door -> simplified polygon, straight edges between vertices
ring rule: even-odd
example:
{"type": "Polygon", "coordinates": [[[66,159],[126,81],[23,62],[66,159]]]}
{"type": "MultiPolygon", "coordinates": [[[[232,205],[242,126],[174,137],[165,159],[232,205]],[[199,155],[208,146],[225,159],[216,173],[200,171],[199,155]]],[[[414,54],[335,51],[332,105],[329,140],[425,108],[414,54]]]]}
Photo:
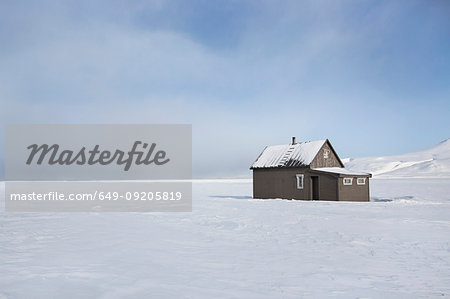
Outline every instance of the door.
{"type": "Polygon", "coordinates": [[[318,176],[311,176],[311,199],[314,200],[319,200],[319,180],[318,176]]]}

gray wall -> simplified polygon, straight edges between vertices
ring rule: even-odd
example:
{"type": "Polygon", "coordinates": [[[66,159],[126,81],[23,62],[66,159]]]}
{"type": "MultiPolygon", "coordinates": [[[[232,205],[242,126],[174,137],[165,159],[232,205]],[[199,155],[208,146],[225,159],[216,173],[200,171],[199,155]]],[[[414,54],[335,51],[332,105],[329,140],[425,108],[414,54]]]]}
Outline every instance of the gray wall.
{"type": "Polygon", "coordinates": [[[271,168],[267,169],[253,169],[253,197],[262,199],[273,198],[308,200],[312,198],[311,176],[317,176],[319,180],[319,199],[330,201],[369,201],[369,178],[366,177],[366,185],[357,185],[356,181],[357,177],[353,177],[352,185],[343,185],[343,177],[339,177],[337,174],[313,172],[306,168],[271,168]],[[297,189],[296,182],[296,174],[304,174],[304,189],[297,189]]]}
{"type": "MultiPolygon", "coordinates": [[[[338,194],[337,196],[338,190],[338,182],[337,177],[336,175],[328,174],[320,174],[319,177],[319,199],[322,200],[333,201],[337,201],[338,199],[338,194]]],[[[312,174],[315,175],[317,174],[312,174]]]]}
{"type": "Polygon", "coordinates": [[[273,198],[296,199],[308,199],[309,193],[309,182],[306,178],[304,181],[304,188],[299,191],[296,187],[296,174],[305,174],[307,169],[305,168],[276,168],[272,169],[253,169],[253,190],[254,198],[273,198]]]}
{"type": "Polygon", "coordinates": [[[310,200],[312,192],[311,180],[311,176],[319,176],[319,195],[321,200],[337,200],[337,180],[331,175],[326,174],[310,173],[309,168],[274,168],[270,169],[253,169],[253,198],[276,198],[293,199],[310,200]],[[297,189],[296,182],[296,174],[304,174],[304,184],[303,189],[297,189]]]}
{"type": "MultiPolygon", "coordinates": [[[[369,190],[369,178],[366,177],[365,185],[357,185],[357,178],[355,175],[353,178],[352,185],[343,185],[343,179],[345,178],[340,177],[338,182],[339,194],[339,201],[370,201],[369,190]]],[[[358,177],[363,177],[362,175],[358,177]]],[[[350,177],[352,176],[347,176],[350,177]]]]}

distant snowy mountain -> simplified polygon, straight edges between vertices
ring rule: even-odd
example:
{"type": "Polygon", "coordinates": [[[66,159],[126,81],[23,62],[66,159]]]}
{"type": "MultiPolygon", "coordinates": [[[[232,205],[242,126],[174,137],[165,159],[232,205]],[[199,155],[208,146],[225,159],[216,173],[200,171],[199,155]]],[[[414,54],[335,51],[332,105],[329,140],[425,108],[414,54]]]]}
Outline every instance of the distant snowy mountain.
{"type": "Polygon", "coordinates": [[[347,158],[342,160],[346,168],[353,171],[363,171],[372,173],[374,177],[450,177],[450,139],[448,139],[430,148],[417,152],[394,156],[359,158],[347,158]]]}

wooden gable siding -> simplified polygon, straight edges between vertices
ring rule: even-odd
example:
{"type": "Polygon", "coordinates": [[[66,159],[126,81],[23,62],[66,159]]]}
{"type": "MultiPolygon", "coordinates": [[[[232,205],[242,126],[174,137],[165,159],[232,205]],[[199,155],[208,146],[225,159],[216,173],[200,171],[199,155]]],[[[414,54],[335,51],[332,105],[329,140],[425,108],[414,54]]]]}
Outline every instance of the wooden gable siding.
{"type": "Polygon", "coordinates": [[[316,156],[311,163],[311,168],[332,167],[344,167],[344,166],[340,160],[336,153],[330,144],[328,140],[327,140],[319,151],[316,156]],[[328,157],[329,158],[325,158],[325,152],[329,150],[328,157]]]}

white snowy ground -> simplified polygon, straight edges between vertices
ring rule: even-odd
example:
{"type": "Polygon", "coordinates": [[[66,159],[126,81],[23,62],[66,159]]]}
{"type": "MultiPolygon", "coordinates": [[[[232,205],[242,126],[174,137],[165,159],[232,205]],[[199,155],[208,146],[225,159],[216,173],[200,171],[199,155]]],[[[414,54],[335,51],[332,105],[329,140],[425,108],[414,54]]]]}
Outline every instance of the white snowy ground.
{"type": "MultiPolygon", "coordinates": [[[[194,183],[194,204],[192,213],[52,213],[0,213],[0,298],[211,298],[296,298],[300,297],[373,298],[393,298],[450,297],[450,179],[403,179],[391,180],[375,179],[371,181],[372,203],[318,202],[278,200],[251,200],[251,180],[219,181],[198,181],[194,183]]],[[[0,184],[0,191],[3,197],[4,184],[0,184]]]]}

